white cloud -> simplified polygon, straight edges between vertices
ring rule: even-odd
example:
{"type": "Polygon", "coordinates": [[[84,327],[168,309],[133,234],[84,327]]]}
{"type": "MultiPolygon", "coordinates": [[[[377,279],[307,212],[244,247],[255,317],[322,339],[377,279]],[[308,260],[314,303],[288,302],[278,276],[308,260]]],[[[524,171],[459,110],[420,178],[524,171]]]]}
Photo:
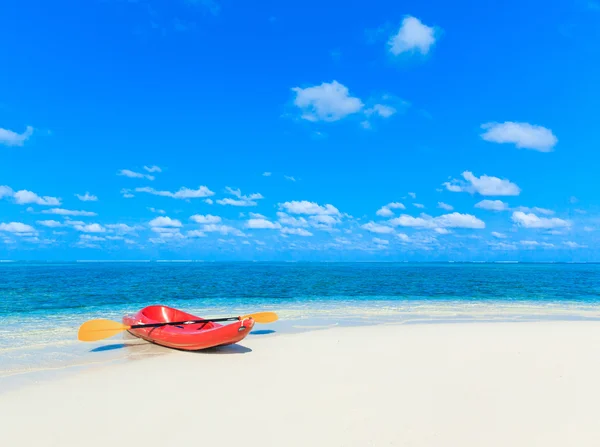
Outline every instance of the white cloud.
{"type": "Polygon", "coordinates": [[[393,55],[398,55],[407,52],[418,52],[424,55],[429,53],[436,40],[435,29],[424,24],[417,18],[410,16],[405,16],[397,33],[390,38],[388,42],[389,50],[393,55]]]}
{"type": "Polygon", "coordinates": [[[21,190],[14,193],[13,198],[17,204],[34,204],[48,206],[53,206],[60,205],[61,203],[60,199],[55,197],[45,196],[42,197],[33,192],[26,190],[21,190]]]}
{"type": "Polygon", "coordinates": [[[101,225],[97,223],[91,223],[93,224],[81,225],[75,225],[74,228],[79,231],[87,233],[102,233],[106,232],[106,229],[101,225]]]}
{"type": "Polygon", "coordinates": [[[272,175],[272,173],[267,171],[268,172],[264,172],[262,175],[266,177],[268,177],[272,175]]]}
{"type": "Polygon", "coordinates": [[[0,144],[8,146],[23,146],[24,142],[33,134],[33,127],[27,126],[25,131],[23,133],[19,134],[13,131],[6,129],[0,128],[0,144]]]}
{"type": "Polygon", "coordinates": [[[512,215],[512,220],[518,225],[525,228],[544,229],[568,227],[572,224],[568,221],[557,218],[551,218],[539,217],[532,213],[525,213],[521,211],[515,211],[512,215]]]}
{"type": "Polygon", "coordinates": [[[283,227],[285,228],[281,228],[281,233],[287,234],[291,234],[296,235],[308,237],[309,236],[313,236],[313,233],[310,232],[302,228],[293,228],[283,227]]]}
{"type": "Polygon", "coordinates": [[[105,225],[105,227],[112,231],[121,234],[134,233],[136,230],[144,228],[143,227],[137,226],[132,226],[122,223],[118,223],[116,224],[109,224],[105,225]]]}
{"type": "Polygon", "coordinates": [[[309,223],[306,219],[302,217],[298,218],[294,217],[282,212],[277,212],[278,219],[281,224],[294,227],[308,227],[309,223]]]}
{"type": "Polygon", "coordinates": [[[0,185],[0,199],[4,198],[5,197],[12,197],[14,193],[14,191],[9,187],[5,185],[0,185]]]}
{"type": "Polygon", "coordinates": [[[508,209],[508,204],[507,204],[500,200],[487,200],[487,199],[481,201],[474,205],[477,209],[478,208],[495,211],[503,211],[508,209]]]}
{"type": "Polygon", "coordinates": [[[176,228],[182,227],[182,223],[178,220],[176,219],[172,219],[166,216],[160,216],[153,219],[148,223],[152,227],[178,227],[176,228]]]}
{"type": "Polygon", "coordinates": [[[410,240],[409,236],[404,233],[396,233],[396,235],[401,241],[406,242],[410,241],[410,240]]]}
{"type": "Polygon", "coordinates": [[[389,240],[379,238],[375,237],[371,239],[373,240],[372,241],[377,244],[382,245],[387,245],[389,244],[389,240]]]}
{"type": "Polygon", "coordinates": [[[278,206],[283,209],[292,214],[322,215],[338,215],[340,214],[339,210],[332,205],[328,204],[321,206],[314,202],[304,201],[292,201],[288,202],[284,202],[278,206]]]}
{"type": "Polygon", "coordinates": [[[122,188],[120,192],[123,196],[123,198],[133,198],[134,196],[135,195],[131,194],[131,190],[130,189],[122,188]]]}
{"type": "Polygon", "coordinates": [[[517,148],[521,148],[530,149],[542,152],[550,152],[557,143],[558,140],[551,130],[541,126],[533,125],[528,123],[508,122],[502,123],[487,123],[480,126],[487,131],[480,135],[486,141],[498,143],[510,143],[515,144],[517,148]]]}
{"type": "Polygon", "coordinates": [[[339,120],[351,114],[357,113],[363,107],[363,103],[359,98],[350,96],[348,88],[334,80],[332,83],[323,82],[321,85],[304,88],[296,87],[291,89],[296,93],[294,104],[302,110],[302,118],[309,121],[322,121],[331,122],[339,120]]]}
{"type": "Polygon", "coordinates": [[[375,114],[379,116],[384,118],[388,118],[395,114],[398,111],[393,107],[381,104],[375,104],[372,108],[366,109],[364,113],[368,116],[375,114]]]}
{"type": "Polygon", "coordinates": [[[248,195],[243,195],[240,189],[234,189],[230,187],[226,187],[226,191],[230,194],[235,196],[238,200],[229,198],[221,199],[216,201],[217,203],[222,205],[243,206],[256,206],[257,204],[256,200],[265,198],[259,193],[255,193],[248,195]]]}
{"type": "Polygon", "coordinates": [[[497,250],[516,250],[517,248],[516,244],[501,242],[490,242],[489,244],[492,249],[497,250]]]}
{"type": "Polygon", "coordinates": [[[80,240],[89,241],[105,241],[107,238],[99,236],[85,234],[81,234],[83,235],[80,235],[80,240]]]}
{"type": "Polygon", "coordinates": [[[294,182],[296,182],[296,181],[295,177],[286,175],[284,175],[284,178],[287,180],[294,182]]]}
{"type": "Polygon", "coordinates": [[[63,225],[62,223],[55,220],[43,220],[41,221],[37,221],[37,223],[43,226],[51,228],[62,227],[63,225]]]}
{"type": "Polygon", "coordinates": [[[94,212],[85,211],[81,210],[72,210],[60,208],[53,208],[48,210],[43,210],[42,213],[47,214],[52,214],[68,216],[95,216],[98,214],[94,212]]]}
{"type": "Polygon", "coordinates": [[[363,128],[368,129],[372,129],[370,119],[377,118],[388,119],[399,112],[399,110],[404,110],[410,106],[409,102],[394,97],[388,94],[383,94],[380,99],[370,107],[364,110],[365,120],[360,123],[363,128]],[[384,104],[380,101],[393,102],[394,106],[388,104],[384,104]]]}
{"type": "Polygon", "coordinates": [[[438,202],[438,207],[447,211],[452,211],[454,208],[450,205],[443,202],[438,202]]]}
{"type": "Polygon", "coordinates": [[[11,222],[9,223],[0,223],[0,231],[18,234],[35,234],[36,232],[35,228],[29,225],[19,222],[11,222]]]}
{"type": "Polygon", "coordinates": [[[520,240],[519,244],[525,247],[532,248],[536,247],[551,248],[555,248],[554,244],[549,243],[545,242],[540,242],[533,240],[520,240]]]}
{"type": "Polygon", "coordinates": [[[586,245],[582,245],[572,241],[565,241],[563,244],[568,247],[571,248],[575,249],[578,248],[587,248],[587,246],[586,245]]]}
{"type": "Polygon", "coordinates": [[[142,167],[145,168],[143,169],[150,173],[158,172],[162,172],[162,169],[159,167],[155,165],[149,167],[147,166],[142,167]]]}
{"type": "Polygon", "coordinates": [[[434,230],[436,233],[444,235],[444,234],[448,234],[451,232],[445,228],[435,228],[434,230]]]}
{"type": "Polygon", "coordinates": [[[188,237],[193,237],[191,238],[200,237],[206,237],[206,233],[202,231],[198,230],[191,230],[186,233],[188,237]]]}
{"type": "Polygon", "coordinates": [[[463,187],[456,183],[455,184],[456,180],[451,181],[453,182],[446,182],[442,184],[445,186],[446,186],[447,190],[451,192],[464,192],[463,187]]]}
{"type": "Polygon", "coordinates": [[[491,232],[491,235],[499,239],[503,239],[507,237],[505,234],[498,232],[491,232]]]}
{"type": "Polygon", "coordinates": [[[233,195],[238,198],[243,199],[252,200],[263,199],[264,197],[259,193],[255,193],[248,195],[244,195],[242,194],[240,189],[234,189],[230,187],[226,187],[226,191],[232,195],[233,195]]]}
{"type": "Polygon", "coordinates": [[[254,201],[252,201],[244,199],[240,200],[241,199],[224,198],[226,199],[218,199],[216,202],[221,205],[242,206],[255,206],[258,204],[254,201]]]}
{"type": "Polygon", "coordinates": [[[149,180],[154,180],[155,178],[154,176],[133,171],[126,169],[122,169],[116,173],[118,174],[116,175],[125,176],[131,178],[145,178],[149,180]]]}
{"type": "Polygon", "coordinates": [[[64,225],[74,226],[79,225],[85,225],[85,222],[83,221],[77,221],[71,220],[67,217],[65,221],[64,220],[64,225]]]}
{"type": "Polygon", "coordinates": [[[204,200],[204,202],[210,205],[212,205],[214,203],[212,199],[208,198],[204,200]]]}
{"type": "Polygon", "coordinates": [[[172,236],[168,236],[169,234],[173,235],[174,234],[181,234],[179,228],[175,227],[170,227],[154,226],[150,229],[154,232],[160,234],[164,234],[168,235],[164,237],[174,237],[172,236]]]}
{"type": "Polygon", "coordinates": [[[212,224],[221,222],[221,217],[208,214],[206,215],[201,215],[197,214],[190,217],[191,220],[197,223],[204,224],[212,224]]]}
{"type": "Polygon", "coordinates": [[[484,175],[478,178],[469,171],[462,172],[463,177],[468,183],[463,182],[455,179],[450,182],[442,183],[450,192],[461,192],[478,193],[484,196],[515,196],[519,195],[521,191],[519,187],[515,184],[506,179],[484,175]]]}
{"type": "Polygon", "coordinates": [[[521,206],[516,209],[520,211],[527,213],[531,212],[539,214],[549,215],[553,215],[555,211],[547,209],[538,207],[528,208],[530,207],[528,207],[521,206]]]}
{"type": "Polygon", "coordinates": [[[120,241],[125,239],[124,238],[123,236],[118,236],[110,235],[105,237],[106,240],[111,240],[115,241],[118,240],[120,241]]]}
{"type": "Polygon", "coordinates": [[[246,228],[259,229],[278,229],[282,226],[277,222],[272,222],[266,219],[262,218],[257,218],[259,219],[253,218],[255,219],[249,219],[246,223],[246,228]]]}
{"type": "Polygon", "coordinates": [[[422,204],[418,203],[413,203],[413,207],[414,206],[421,209],[425,208],[426,207],[422,204]]]}
{"type": "Polygon", "coordinates": [[[427,218],[421,217],[415,217],[408,215],[404,214],[397,218],[393,219],[389,221],[391,225],[408,227],[429,228],[434,228],[437,226],[434,222],[432,217],[427,216],[427,218]]]}
{"type": "Polygon", "coordinates": [[[390,210],[395,209],[405,209],[405,207],[402,203],[398,202],[391,202],[379,209],[376,213],[379,216],[385,217],[389,217],[393,215],[393,211],[390,210]]]}
{"type": "Polygon", "coordinates": [[[393,211],[391,211],[388,207],[384,206],[383,207],[378,210],[377,209],[376,215],[383,217],[390,217],[394,215],[393,211]]]}
{"type": "Polygon", "coordinates": [[[465,228],[480,229],[485,228],[485,223],[481,220],[472,215],[454,212],[449,214],[442,215],[435,218],[434,219],[438,226],[445,228],[465,228]]]}
{"type": "Polygon", "coordinates": [[[416,199],[416,193],[412,192],[409,192],[408,194],[411,198],[416,199]]]}
{"type": "Polygon", "coordinates": [[[97,196],[93,195],[90,195],[89,192],[85,191],[87,192],[83,195],[77,194],[74,195],[80,200],[83,201],[96,201],[98,200],[97,196]]]}
{"type": "Polygon", "coordinates": [[[339,219],[330,215],[312,215],[308,217],[312,226],[323,228],[324,227],[329,227],[338,223],[339,219]]]}
{"type": "Polygon", "coordinates": [[[339,238],[335,238],[335,242],[336,242],[343,245],[350,245],[353,243],[349,239],[341,237],[337,237],[339,238]]]}
{"type": "Polygon", "coordinates": [[[586,226],[582,229],[587,232],[592,232],[596,230],[594,227],[586,226]]]}
{"type": "Polygon", "coordinates": [[[362,228],[370,232],[380,234],[391,234],[395,232],[395,231],[392,227],[376,223],[372,221],[369,222],[360,226],[362,228]]]}
{"type": "Polygon", "coordinates": [[[175,227],[168,227],[156,226],[151,228],[154,233],[158,236],[153,238],[149,238],[149,241],[154,244],[160,244],[173,243],[180,240],[185,239],[185,236],[181,233],[179,228],[175,227]]]}
{"type": "Polygon", "coordinates": [[[227,225],[211,224],[206,224],[202,229],[202,231],[207,232],[218,232],[224,235],[231,234],[236,236],[245,237],[244,233],[238,229],[227,225]]]}
{"type": "Polygon", "coordinates": [[[147,209],[152,212],[154,213],[161,214],[165,214],[165,211],[161,209],[157,209],[153,207],[148,207],[147,209]]]}
{"type": "Polygon", "coordinates": [[[160,191],[150,187],[140,187],[135,189],[136,192],[143,192],[159,196],[169,197],[177,199],[183,199],[202,198],[214,195],[214,192],[205,186],[199,186],[196,190],[185,187],[181,187],[178,191],[174,192],[166,191],[160,191]]]}
{"type": "MultiPolygon", "coordinates": [[[[12,197],[15,203],[24,205],[27,204],[34,204],[46,206],[55,206],[61,204],[61,199],[59,198],[48,196],[40,196],[31,191],[25,190],[20,190],[15,192],[8,186],[4,185],[0,185],[0,199],[7,197],[12,197]]],[[[34,210],[28,207],[28,211],[32,211],[34,210]]]]}
{"type": "Polygon", "coordinates": [[[419,217],[415,217],[408,215],[402,215],[399,217],[389,221],[390,225],[399,226],[421,228],[463,228],[480,229],[485,228],[485,223],[479,219],[472,215],[454,212],[436,217],[434,217],[423,214],[419,217]]]}

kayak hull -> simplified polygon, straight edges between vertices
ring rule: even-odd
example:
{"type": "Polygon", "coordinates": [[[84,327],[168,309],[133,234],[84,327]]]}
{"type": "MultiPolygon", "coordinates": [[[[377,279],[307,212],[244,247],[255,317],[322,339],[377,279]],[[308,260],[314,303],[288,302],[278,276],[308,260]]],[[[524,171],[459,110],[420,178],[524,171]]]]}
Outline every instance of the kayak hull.
{"type": "MultiPolygon", "coordinates": [[[[245,338],[249,334],[255,323],[251,317],[224,325],[213,322],[206,322],[182,325],[170,325],[153,328],[128,329],[129,333],[137,337],[159,345],[181,350],[194,351],[237,343],[245,338]]],[[[134,315],[123,317],[123,324],[130,326],[140,324],[148,324],[194,320],[201,320],[202,318],[171,307],[159,305],[154,305],[143,308],[134,315]]]]}

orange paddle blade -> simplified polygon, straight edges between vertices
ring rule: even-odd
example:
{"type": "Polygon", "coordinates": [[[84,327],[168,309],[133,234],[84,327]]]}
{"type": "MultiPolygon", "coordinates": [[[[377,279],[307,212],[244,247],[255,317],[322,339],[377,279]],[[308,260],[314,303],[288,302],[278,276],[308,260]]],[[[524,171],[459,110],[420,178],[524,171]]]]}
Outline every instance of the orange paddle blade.
{"type": "Polygon", "coordinates": [[[242,319],[250,317],[254,319],[256,323],[270,323],[278,320],[278,317],[276,313],[272,312],[258,312],[260,313],[256,313],[243,316],[242,319]]]}
{"type": "Polygon", "coordinates": [[[89,320],[81,325],[78,332],[78,339],[81,341],[95,341],[108,338],[130,328],[131,327],[111,320],[103,319],[97,319],[93,320],[89,320]]]}

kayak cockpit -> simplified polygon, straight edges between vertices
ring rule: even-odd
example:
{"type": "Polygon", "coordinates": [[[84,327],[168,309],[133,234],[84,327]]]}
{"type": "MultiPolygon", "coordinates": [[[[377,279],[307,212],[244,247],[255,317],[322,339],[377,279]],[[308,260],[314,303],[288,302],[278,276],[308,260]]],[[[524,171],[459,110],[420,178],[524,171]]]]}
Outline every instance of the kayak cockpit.
{"type": "MultiPolygon", "coordinates": [[[[145,320],[158,323],[167,322],[173,322],[191,320],[197,320],[201,318],[167,306],[155,305],[146,307],[140,312],[145,320]]],[[[196,323],[172,326],[166,327],[180,330],[192,331],[203,330],[207,330],[219,326],[212,322],[205,322],[201,323],[196,323]]]]}

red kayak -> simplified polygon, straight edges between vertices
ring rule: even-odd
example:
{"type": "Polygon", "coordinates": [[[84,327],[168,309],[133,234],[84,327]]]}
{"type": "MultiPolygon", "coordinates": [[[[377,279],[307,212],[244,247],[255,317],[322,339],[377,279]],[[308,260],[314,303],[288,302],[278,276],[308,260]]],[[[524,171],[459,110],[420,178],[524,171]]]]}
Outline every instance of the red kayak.
{"type": "MultiPolygon", "coordinates": [[[[205,322],[181,325],[170,325],[152,328],[129,329],[128,333],[153,343],[181,350],[200,350],[212,347],[234,344],[245,338],[250,332],[255,323],[253,319],[249,317],[248,318],[224,325],[213,322],[205,322]]],[[[153,305],[144,308],[134,315],[123,317],[123,324],[130,326],[140,324],[151,324],[167,322],[176,322],[192,320],[199,320],[203,318],[167,306],[153,305]]]]}

